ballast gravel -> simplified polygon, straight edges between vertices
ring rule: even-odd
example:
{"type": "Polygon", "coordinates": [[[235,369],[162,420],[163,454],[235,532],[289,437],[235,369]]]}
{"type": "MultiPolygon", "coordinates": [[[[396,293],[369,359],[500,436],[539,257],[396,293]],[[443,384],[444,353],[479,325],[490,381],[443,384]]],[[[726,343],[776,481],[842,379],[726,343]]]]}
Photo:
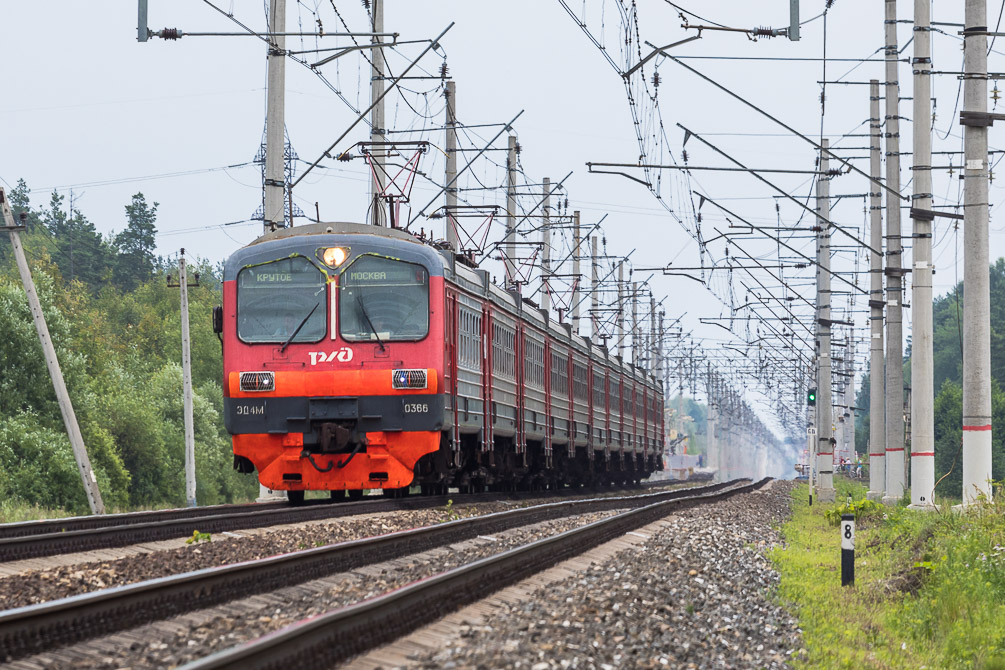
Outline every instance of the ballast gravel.
{"type": "Polygon", "coordinates": [[[425,510],[400,511],[345,517],[332,522],[308,524],[253,536],[228,537],[224,534],[214,534],[209,541],[200,541],[180,548],[132,556],[110,561],[94,562],[27,572],[0,578],[0,611],[160,577],[211,567],[258,559],[279,554],[444,522],[453,519],[512,509],[516,505],[497,502],[434,508],[425,510]]]}
{"type": "MultiPolygon", "coordinates": [[[[258,559],[279,554],[429,525],[460,518],[481,515],[565,499],[635,495],[653,493],[655,488],[631,491],[615,490],[585,492],[566,498],[550,497],[517,499],[510,501],[470,502],[423,510],[397,511],[344,517],[328,522],[311,522],[303,525],[250,536],[230,537],[225,533],[214,534],[209,541],[201,541],[182,547],[106,561],[84,563],[29,571],[0,578],[0,611],[113,587],[205,568],[258,559]]],[[[686,488],[694,484],[667,481],[667,488],[686,488]]],[[[192,526],[198,529],[198,520],[192,526]]]]}
{"type": "Polygon", "coordinates": [[[540,588],[533,598],[505,606],[479,625],[465,629],[456,642],[433,654],[413,659],[422,668],[523,668],[534,670],[566,668],[784,668],[802,646],[797,621],[771,599],[779,580],[765,552],[782,541],[776,528],[789,516],[791,483],[775,481],[767,490],[738,496],[711,505],[695,507],[676,514],[647,541],[561,581],[540,588]]]}
{"type": "MultiPolygon", "coordinates": [[[[175,618],[164,624],[152,624],[130,631],[130,637],[142,640],[120,649],[113,655],[88,653],[87,649],[107,648],[110,638],[78,645],[82,658],[72,666],[104,669],[137,668],[169,668],[186,663],[261,636],[305,618],[317,615],[373,597],[415,581],[527,543],[611,516],[623,510],[614,510],[570,517],[540,523],[438,549],[343,575],[334,585],[311,588],[310,584],[281,590],[268,598],[274,602],[266,605],[262,596],[214,609],[205,615],[199,615],[199,625],[179,630],[185,617],[175,618]]],[[[27,660],[45,665],[47,659],[35,657],[27,660]]],[[[66,651],[76,656],[72,647],[66,651]]]]}

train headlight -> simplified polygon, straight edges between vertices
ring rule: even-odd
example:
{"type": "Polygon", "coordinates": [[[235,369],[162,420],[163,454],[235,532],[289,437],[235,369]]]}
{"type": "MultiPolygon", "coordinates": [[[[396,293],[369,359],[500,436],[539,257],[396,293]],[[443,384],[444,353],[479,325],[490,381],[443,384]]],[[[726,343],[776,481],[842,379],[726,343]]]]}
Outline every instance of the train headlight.
{"type": "Polygon", "coordinates": [[[243,392],[270,392],[275,390],[275,384],[274,373],[270,371],[263,371],[259,372],[242,372],[240,375],[240,390],[243,392]]]}
{"type": "Polygon", "coordinates": [[[392,371],[392,386],[394,390],[415,389],[423,389],[427,388],[427,371],[424,369],[396,369],[392,371]]]}
{"type": "Polygon", "coordinates": [[[325,264],[330,267],[335,268],[341,265],[347,258],[349,254],[349,249],[341,247],[330,247],[324,249],[322,252],[322,259],[325,264]]]}

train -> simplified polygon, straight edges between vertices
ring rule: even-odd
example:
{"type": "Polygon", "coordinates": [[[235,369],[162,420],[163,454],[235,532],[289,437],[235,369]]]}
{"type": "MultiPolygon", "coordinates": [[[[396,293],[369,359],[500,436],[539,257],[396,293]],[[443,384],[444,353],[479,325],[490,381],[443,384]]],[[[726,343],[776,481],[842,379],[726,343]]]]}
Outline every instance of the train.
{"type": "Polygon", "coordinates": [[[235,470],[256,474],[262,486],[286,493],[293,504],[303,503],[306,491],[329,492],[333,499],[361,497],[366,490],[382,489],[387,496],[405,495],[413,486],[424,495],[444,494],[451,486],[462,492],[631,484],[664,467],[663,386],[654,376],[553,318],[531,301],[492,283],[490,274],[444,246],[400,229],[350,223],[319,223],[268,232],[235,252],[225,261],[222,305],[213,310],[213,328],[223,343],[224,424],[232,437],[235,470]]]}

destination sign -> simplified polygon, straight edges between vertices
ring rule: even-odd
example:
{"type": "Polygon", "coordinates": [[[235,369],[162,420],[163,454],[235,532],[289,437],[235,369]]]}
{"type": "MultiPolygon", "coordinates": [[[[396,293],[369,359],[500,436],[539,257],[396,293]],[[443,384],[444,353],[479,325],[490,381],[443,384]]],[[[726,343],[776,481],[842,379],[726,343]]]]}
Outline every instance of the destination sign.
{"type": "Polygon", "coordinates": [[[246,267],[239,274],[239,286],[248,288],[272,286],[304,286],[315,287],[323,285],[327,277],[311,263],[303,258],[296,257],[256,266],[246,267]]]}
{"type": "Polygon", "coordinates": [[[427,281],[427,272],[422,268],[415,265],[395,263],[395,266],[380,269],[358,268],[352,267],[342,274],[344,286],[372,286],[379,285],[383,286],[394,285],[403,286],[425,285],[427,281]]]}

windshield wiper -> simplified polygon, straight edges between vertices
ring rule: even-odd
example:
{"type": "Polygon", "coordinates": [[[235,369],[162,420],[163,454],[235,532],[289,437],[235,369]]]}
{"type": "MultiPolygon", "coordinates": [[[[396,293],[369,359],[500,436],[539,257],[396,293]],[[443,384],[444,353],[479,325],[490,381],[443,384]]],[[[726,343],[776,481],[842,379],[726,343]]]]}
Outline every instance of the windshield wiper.
{"type": "Polygon", "coordinates": [[[366,311],[362,298],[361,292],[356,299],[356,303],[370,328],[374,336],[377,341],[381,351],[385,351],[385,347],[371,320],[366,311]]]}
{"type": "Polygon", "coordinates": [[[307,322],[320,305],[319,301],[300,323],[290,336],[284,343],[280,349],[280,353],[284,352],[291,342],[296,337],[307,322]]]}

